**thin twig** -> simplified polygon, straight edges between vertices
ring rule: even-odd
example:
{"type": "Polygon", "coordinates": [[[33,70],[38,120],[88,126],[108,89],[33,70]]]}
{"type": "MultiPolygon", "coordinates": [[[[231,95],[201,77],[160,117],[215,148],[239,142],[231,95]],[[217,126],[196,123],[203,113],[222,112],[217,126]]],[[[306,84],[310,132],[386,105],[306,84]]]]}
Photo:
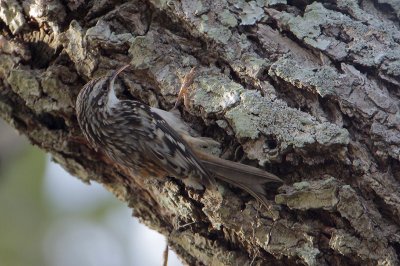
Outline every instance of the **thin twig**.
{"type": "Polygon", "coordinates": [[[166,240],[166,244],[165,249],[163,253],[163,266],[167,266],[168,264],[169,248],[168,244],[168,240],[166,240]]]}

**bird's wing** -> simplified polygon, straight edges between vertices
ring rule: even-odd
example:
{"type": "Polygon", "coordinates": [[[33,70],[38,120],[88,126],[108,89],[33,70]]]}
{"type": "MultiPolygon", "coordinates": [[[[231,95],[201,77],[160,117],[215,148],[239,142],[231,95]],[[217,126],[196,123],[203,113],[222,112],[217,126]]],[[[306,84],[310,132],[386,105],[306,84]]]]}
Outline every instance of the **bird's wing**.
{"type": "Polygon", "coordinates": [[[198,160],[189,146],[172,127],[167,121],[154,111],[148,105],[139,104],[134,107],[139,109],[141,122],[142,124],[140,127],[144,129],[150,129],[152,132],[147,132],[143,130],[142,138],[146,138],[145,141],[141,141],[142,151],[148,159],[163,166],[167,172],[176,177],[181,179],[190,178],[198,179],[200,183],[208,188],[215,187],[215,180],[204,167],[200,160],[198,160]]]}

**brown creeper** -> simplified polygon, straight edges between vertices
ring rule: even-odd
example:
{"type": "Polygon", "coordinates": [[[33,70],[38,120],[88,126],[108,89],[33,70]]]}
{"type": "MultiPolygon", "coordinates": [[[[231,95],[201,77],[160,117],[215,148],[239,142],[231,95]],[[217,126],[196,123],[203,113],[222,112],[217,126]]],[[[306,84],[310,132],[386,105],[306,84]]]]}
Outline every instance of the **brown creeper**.
{"type": "Polygon", "coordinates": [[[77,118],[84,135],[92,147],[96,150],[100,150],[115,162],[134,171],[140,175],[151,176],[172,176],[182,180],[186,184],[197,188],[199,183],[209,189],[215,188],[215,177],[245,190],[259,200],[265,203],[265,185],[270,182],[281,182],[283,181],[274,175],[257,168],[225,160],[201,152],[195,149],[199,142],[206,142],[208,138],[197,138],[190,136],[187,125],[173,113],[154,108],[135,100],[122,100],[118,99],[115,92],[114,83],[119,73],[130,65],[126,65],[109,75],[94,79],[88,82],[79,93],[76,103],[77,118]]]}

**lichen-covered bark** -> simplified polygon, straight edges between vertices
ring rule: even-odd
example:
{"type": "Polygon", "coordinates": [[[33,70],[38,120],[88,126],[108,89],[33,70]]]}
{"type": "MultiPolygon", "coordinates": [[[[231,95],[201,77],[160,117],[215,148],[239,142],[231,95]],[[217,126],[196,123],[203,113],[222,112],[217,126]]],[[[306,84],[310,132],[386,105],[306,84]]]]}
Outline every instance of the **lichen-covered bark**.
{"type": "Polygon", "coordinates": [[[347,264],[398,265],[400,249],[400,117],[399,112],[400,58],[399,5],[397,1],[377,0],[288,1],[283,0],[247,1],[211,1],[203,0],[161,1],[120,1],[116,0],[94,1],[31,1],[3,0],[0,4],[0,115],[38,146],[51,153],[56,161],[85,182],[98,181],[127,203],[144,223],[166,235],[170,244],[188,264],[221,265],[342,265],[347,264]],[[184,117],[198,132],[222,142],[223,157],[259,165],[281,177],[287,183],[277,190],[271,189],[269,209],[262,207],[244,192],[220,184],[221,200],[206,192],[191,191],[175,180],[144,179],[114,165],[102,155],[94,152],[83,141],[74,113],[74,101],[82,85],[91,78],[101,75],[126,63],[133,65],[121,79],[121,97],[135,97],[153,106],[169,109],[175,101],[181,78],[195,65],[199,69],[184,117]]]}

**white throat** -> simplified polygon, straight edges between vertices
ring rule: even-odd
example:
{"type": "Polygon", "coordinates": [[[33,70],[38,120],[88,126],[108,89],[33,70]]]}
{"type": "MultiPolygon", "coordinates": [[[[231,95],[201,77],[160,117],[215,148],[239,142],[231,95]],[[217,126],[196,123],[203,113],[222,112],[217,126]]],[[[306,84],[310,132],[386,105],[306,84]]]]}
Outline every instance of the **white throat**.
{"type": "Polygon", "coordinates": [[[117,97],[115,93],[115,91],[113,88],[109,90],[107,97],[106,107],[109,109],[113,108],[114,107],[118,104],[120,100],[117,97]]]}

